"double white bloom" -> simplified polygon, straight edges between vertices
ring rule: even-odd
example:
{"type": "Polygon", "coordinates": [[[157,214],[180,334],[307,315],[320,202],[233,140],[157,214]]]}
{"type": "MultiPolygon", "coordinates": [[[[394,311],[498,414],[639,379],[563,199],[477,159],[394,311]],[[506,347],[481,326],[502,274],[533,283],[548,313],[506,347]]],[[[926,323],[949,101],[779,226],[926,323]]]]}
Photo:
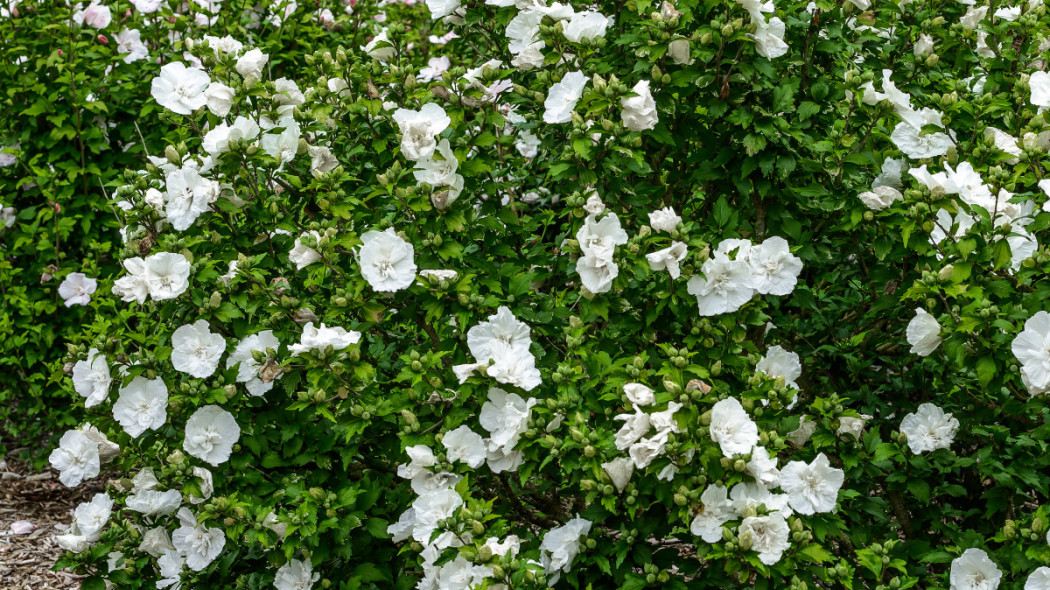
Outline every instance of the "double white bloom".
{"type": "Polygon", "coordinates": [[[540,373],[535,366],[535,358],[529,350],[531,344],[530,329],[527,325],[519,321],[507,307],[501,305],[496,313],[467,331],[467,341],[470,352],[477,359],[476,363],[458,365],[452,368],[462,384],[477,370],[485,369],[487,374],[501,383],[514,385],[528,391],[539,385],[542,381],[540,373]]]}
{"type": "Polygon", "coordinates": [[[407,159],[416,161],[432,157],[437,146],[436,137],[449,127],[451,120],[447,115],[442,107],[435,103],[426,103],[417,111],[401,108],[392,115],[399,128],[402,135],[401,152],[407,159]]]}
{"type": "Polygon", "coordinates": [[[595,294],[608,292],[611,288],[613,280],[618,276],[619,269],[614,260],[615,247],[627,243],[628,237],[615,213],[610,212],[601,221],[597,221],[597,215],[589,215],[576,235],[583,256],[577,260],[576,269],[585,288],[595,294]]]}
{"type": "Polygon", "coordinates": [[[1050,391],[1050,313],[1043,311],[1039,311],[1027,320],[1024,328],[1012,342],[1012,352],[1021,363],[1021,371],[1022,379],[1030,394],[1037,395],[1050,391]]]}

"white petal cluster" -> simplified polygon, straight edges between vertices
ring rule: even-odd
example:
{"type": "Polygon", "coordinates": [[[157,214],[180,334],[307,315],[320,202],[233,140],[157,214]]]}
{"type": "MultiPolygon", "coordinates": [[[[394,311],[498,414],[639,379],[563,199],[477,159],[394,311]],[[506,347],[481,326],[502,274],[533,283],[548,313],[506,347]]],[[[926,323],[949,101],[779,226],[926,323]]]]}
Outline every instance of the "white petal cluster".
{"type": "Polygon", "coordinates": [[[791,254],[788,244],[783,238],[773,236],[756,246],[745,240],[724,240],[701,268],[703,276],[695,275],[688,281],[688,292],[697,297],[700,316],[710,316],[737,311],[757,293],[782,296],[789,294],[794,290],[803,265],[799,258],[791,254]]]}
{"type": "Polygon", "coordinates": [[[529,392],[541,383],[542,378],[535,366],[535,358],[529,350],[531,344],[530,329],[527,325],[517,319],[507,307],[501,305],[495,314],[469,329],[467,333],[468,348],[476,360],[476,363],[455,366],[454,371],[462,384],[471,375],[481,369],[501,383],[514,385],[529,392]]]}
{"type": "Polygon", "coordinates": [[[908,446],[913,453],[918,454],[944,448],[949,448],[954,438],[960,422],[949,413],[945,413],[942,408],[930,403],[922,403],[916,412],[907,414],[901,421],[900,431],[906,435],[908,446]]]}
{"type": "Polygon", "coordinates": [[[952,561],[949,574],[950,590],[996,590],[1002,578],[1002,573],[984,550],[971,548],[963,552],[961,556],[952,561]]]}
{"type": "Polygon", "coordinates": [[[359,343],[362,333],[355,331],[350,331],[338,326],[328,327],[323,323],[317,326],[311,321],[304,326],[300,342],[289,347],[292,356],[297,356],[306,352],[323,353],[330,345],[334,351],[342,350],[353,344],[359,343]]]}
{"type": "Polygon", "coordinates": [[[433,103],[426,103],[418,111],[402,108],[397,110],[393,115],[393,119],[398,126],[402,135],[401,152],[407,159],[415,161],[432,157],[437,146],[437,136],[451,125],[451,120],[440,105],[433,103]]]}
{"type": "Polygon", "coordinates": [[[85,407],[90,408],[100,404],[108,398],[112,381],[110,370],[106,357],[96,348],[91,348],[88,352],[87,358],[79,361],[73,365],[72,378],[75,391],[85,399],[85,407]]]}
{"type": "Polygon", "coordinates": [[[218,367],[221,356],[226,348],[226,342],[222,335],[211,332],[208,322],[202,319],[192,324],[187,324],[176,329],[172,336],[172,349],[171,358],[172,366],[177,370],[198,378],[210,377],[218,367]]]}
{"type": "Polygon", "coordinates": [[[173,299],[185,292],[189,285],[190,263],[182,254],[166,252],[161,252],[144,258],[136,257],[125,259],[123,264],[127,274],[114,283],[113,292],[127,302],[134,301],[144,303],[148,297],[159,300],[173,299]]]}
{"type": "Polygon", "coordinates": [[[576,268],[584,287],[592,293],[598,294],[607,292],[611,289],[613,280],[619,275],[619,266],[614,262],[615,247],[627,243],[628,235],[622,228],[616,213],[608,212],[600,222],[595,215],[589,215],[575,237],[583,254],[577,261],[576,268]]]}
{"type": "Polygon", "coordinates": [[[1050,392],[1050,313],[1043,311],[1039,311],[1027,320],[1023,330],[1016,336],[1011,345],[1013,354],[1021,364],[1021,371],[1023,382],[1032,396],[1050,392]]]}
{"type": "Polygon", "coordinates": [[[239,426],[231,413],[215,405],[206,405],[196,410],[187,422],[183,447],[188,454],[212,465],[217,466],[227,461],[231,455],[234,444],[238,441],[241,431],[239,426]]]}
{"type": "Polygon", "coordinates": [[[252,356],[253,351],[265,352],[268,347],[276,351],[281,344],[271,330],[266,330],[246,337],[241,341],[227,359],[227,368],[238,365],[237,381],[245,384],[250,394],[254,396],[261,396],[272,388],[274,384],[272,380],[268,381],[263,381],[260,376],[261,365],[252,356]]]}
{"type": "Polygon", "coordinates": [[[166,423],[167,417],[168,390],[163,380],[159,378],[150,380],[138,375],[126,386],[119,389],[119,396],[113,407],[113,414],[115,419],[130,436],[136,438],[148,430],[157,430],[166,423]]]}
{"type": "Polygon", "coordinates": [[[65,534],[55,537],[56,543],[63,549],[76,553],[82,553],[99,540],[101,532],[109,520],[112,513],[113,501],[109,495],[104,493],[96,493],[90,502],[81,503],[74,511],[74,520],[65,534]]]}
{"type": "Polygon", "coordinates": [[[906,338],[911,347],[911,352],[924,357],[930,355],[940,344],[942,340],[940,333],[941,327],[936,318],[921,308],[915,308],[916,315],[909,323],[906,330],[906,338]]]}
{"type": "Polygon", "coordinates": [[[398,236],[391,227],[382,232],[373,230],[361,235],[362,245],[357,252],[362,274],[371,287],[376,291],[390,293],[405,289],[412,285],[415,279],[417,268],[414,259],[414,249],[411,243],[398,236]]]}

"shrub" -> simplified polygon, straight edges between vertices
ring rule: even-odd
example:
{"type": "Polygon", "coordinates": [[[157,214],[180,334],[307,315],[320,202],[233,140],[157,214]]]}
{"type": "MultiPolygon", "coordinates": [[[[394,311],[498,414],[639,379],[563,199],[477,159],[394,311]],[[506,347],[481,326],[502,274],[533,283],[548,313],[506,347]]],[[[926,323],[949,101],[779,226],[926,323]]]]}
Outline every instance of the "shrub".
{"type": "Polygon", "coordinates": [[[4,88],[0,107],[0,242],[6,254],[0,264],[0,283],[5,304],[0,311],[0,420],[12,436],[35,438],[76,424],[69,397],[52,375],[52,367],[66,351],[64,336],[91,319],[95,307],[85,302],[68,303],[59,286],[75,272],[103,283],[120,268],[113,251],[118,229],[104,189],[129,168],[140,168],[145,157],[142,145],[164,147],[170,123],[158,116],[157,106],[149,97],[149,85],[163,63],[183,54],[184,39],[249,33],[256,45],[274,54],[269,68],[275,73],[315,48],[332,44],[349,18],[338,3],[292,11],[275,21],[291,4],[266,2],[221,11],[215,6],[143,1],[65,5],[29,0],[5,3],[0,16],[0,75],[4,88]]]}
{"type": "Polygon", "coordinates": [[[60,564],[121,586],[406,588],[657,587],[1042,588],[1046,583],[1048,323],[1045,179],[1050,76],[1045,75],[1046,9],[931,4],[793,3],[606,2],[594,10],[528,2],[429,2],[356,7],[352,27],[372,39],[310,52],[279,76],[266,74],[269,52],[210,40],[187,44],[201,71],[173,58],[153,81],[152,96],[171,119],[163,154],[111,183],[124,234],[121,277],[100,287],[93,318],[72,335],[72,384],[92,408],[51,457],[70,486],[98,474],[106,460],[121,478],[77,512],[60,564]]]}

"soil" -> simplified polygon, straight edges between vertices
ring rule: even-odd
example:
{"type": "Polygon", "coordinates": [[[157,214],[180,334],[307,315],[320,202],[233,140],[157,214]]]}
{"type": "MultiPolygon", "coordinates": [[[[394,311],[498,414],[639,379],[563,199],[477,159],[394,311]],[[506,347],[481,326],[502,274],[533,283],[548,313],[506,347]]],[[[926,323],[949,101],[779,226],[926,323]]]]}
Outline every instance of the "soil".
{"type": "Polygon", "coordinates": [[[74,590],[80,588],[80,576],[65,571],[57,572],[51,569],[63,552],[54,541],[54,536],[63,533],[72,521],[72,511],[80,502],[88,500],[93,494],[101,489],[99,484],[86,483],[75,488],[67,488],[57,480],[57,472],[49,468],[42,472],[35,472],[29,464],[15,458],[27,449],[13,449],[4,457],[0,458],[0,590],[74,590]]]}

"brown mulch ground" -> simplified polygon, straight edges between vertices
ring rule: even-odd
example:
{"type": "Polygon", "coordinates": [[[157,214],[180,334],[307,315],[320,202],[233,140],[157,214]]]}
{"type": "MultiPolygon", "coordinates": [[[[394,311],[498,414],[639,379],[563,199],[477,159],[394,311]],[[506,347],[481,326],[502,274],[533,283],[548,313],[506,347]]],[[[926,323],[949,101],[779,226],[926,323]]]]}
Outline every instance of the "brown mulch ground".
{"type": "Polygon", "coordinates": [[[68,572],[55,572],[50,569],[55,561],[63,552],[54,542],[53,536],[62,532],[72,522],[71,510],[82,501],[88,500],[98,489],[87,484],[69,490],[57,480],[57,472],[49,468],[41,473],[35,473],[31,466],[15,459],[23,449],[14,449],[5,457],[0,457],[0,590],[74,590],[80,587],[78,577],[68,572]],[[29,532],[21,532],[30,527],[21,521],[28,521],[34,528],[29,532]]]}

